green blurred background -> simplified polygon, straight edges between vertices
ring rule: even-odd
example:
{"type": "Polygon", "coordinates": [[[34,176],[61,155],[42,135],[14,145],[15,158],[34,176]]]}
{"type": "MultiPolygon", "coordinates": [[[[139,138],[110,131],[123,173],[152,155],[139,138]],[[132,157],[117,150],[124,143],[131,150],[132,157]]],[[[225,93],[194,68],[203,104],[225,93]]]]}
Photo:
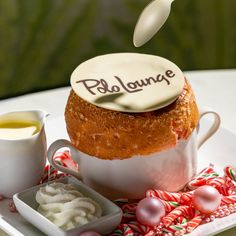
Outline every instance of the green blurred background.
{"type": "Polygon", "coordinates": [[[178,0],[173,3],[171,16],[163,29],[144,47],[137,49],[132,45],[132,35],[137,18],[144,7],[149,1],[145,0],[0,0],[0,99],[27,93],[69,85],[70,74],[78,64],[87,59],[100,54],[125,51],[155,54],[166,57],[174,62],[183,70],[215,69],[228,68],[236,68],[236,32],[235,28],[236,18],[236,0],[178,0]]]}

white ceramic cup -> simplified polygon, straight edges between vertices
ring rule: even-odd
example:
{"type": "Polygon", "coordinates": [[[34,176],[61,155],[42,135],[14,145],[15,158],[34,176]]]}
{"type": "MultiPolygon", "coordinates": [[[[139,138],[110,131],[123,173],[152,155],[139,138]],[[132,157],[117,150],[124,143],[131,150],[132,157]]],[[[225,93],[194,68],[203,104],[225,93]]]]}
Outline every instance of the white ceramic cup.
{"type": "Polygon", "coordinates": [[[0,120],[15,121],[28,121],[26,120],[37,121],[40,125],[40,130],[35,134],[27,138],[17,139],[0,139],[0,195],[3,195],[5,197],[12,197],[16,193],[38,184],[43,174],[46,161],[47,147],[46,142],[46,138],[44,128],[45,119],[48,114],[46,112],[39,110],[35,110],[33,111],[19,111],[2,114],[0,116],[0,120]]]}
{"type": "Polygon", "coordinates": [[[199,127],[195,130],[193,132],[187,140],[182,140],[174,147],[164,151],[145,156],[134,156],[130,158],[122,160],[104,160],[90,156],[78,150],[67,140],[57,140],[49,147],[48,154],[48,159],[51,165],[57,169],[65,173],[70,174],[82,180],[83,182],[104,195],[112,199],[123,197],[126,197],[132,199],[136,199],[144,197],[145,191],[150,188],[154,188],[169,191],[177,191],[183,188],[190,179],[196,174],[197,166],[197,149],[201,147],[204,142],[208,139],[216,132],[220,125],[220,117],[216,112],[205,109],[200,112],[200,119],[207,114],[212,114],[214,118],[212,124],[205,134],[198,138],[198,133],[199,127]],[[73,160],[79,164],[79,173],[57,164],[54,160],[53,157],[56,151],[64,147],[70,148],[73,160]]]}

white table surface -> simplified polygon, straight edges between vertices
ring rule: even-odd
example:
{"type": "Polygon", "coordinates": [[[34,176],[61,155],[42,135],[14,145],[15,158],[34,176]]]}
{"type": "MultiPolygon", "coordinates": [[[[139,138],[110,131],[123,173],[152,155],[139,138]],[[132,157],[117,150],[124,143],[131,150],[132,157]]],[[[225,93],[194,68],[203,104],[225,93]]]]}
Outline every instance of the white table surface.
{"type": "MultiPolygon", "coordinates": [[[[222,119],[222,127],[223,127],[236,133],[236,69],[229,70],[225,70],[197,71],[185,72],[185,74],[194,89],[197,101],[199,107],[206,106],[211,108],[219,113],[222,119]]],[[[43,109],[50,113],[49,120],[56,119],[63,116],[66,103],[70,90],[69,86],[64,88],[62,88],[36,93],[27,95],[8,99],[0,101],[0,113],[4,113],[6,112],[20,110],[43,109]]],[[[230,236],[236,235],[236,228],[220,233],[221,236],[230,236]]],[[[48,141],[50,144],[53,140],[49,139],[48,141]]]]}
{"type": "MultiPolygon", "coordinates": [[[[194,89],[197,100],[199,106],[206,106],[210,107],[216,111],[221,115],[222,119],[222,126],[236,133],[236,69],[229,70],[217,70],[197,71],[185,72],[185,74],[194,89]]],[[[17,110],[28,109],[41,109],[45,110],[51,114],[50,119],[60,116],[64,115],[64,110],[70,89],[68,86],[64,88],[54,89],[52,90],[40,92],[23,96],[8,99],[0,101],[0,113],[17,110]]]]}

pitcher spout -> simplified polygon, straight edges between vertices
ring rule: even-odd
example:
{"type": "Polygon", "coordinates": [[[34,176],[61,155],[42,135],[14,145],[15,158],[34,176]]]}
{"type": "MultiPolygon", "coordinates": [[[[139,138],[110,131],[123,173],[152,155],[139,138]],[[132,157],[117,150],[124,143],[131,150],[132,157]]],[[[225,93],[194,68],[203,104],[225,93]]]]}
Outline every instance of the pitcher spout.
{"type": "Polygon", "coordinates": [[[41,124],[42,127],[45,123],[46,119],[50,114],[46,111],[44,110],[34,110],[32,111],[31,111],[34,116],[35,114],[35,118],[36,116],[38,120],[41,124]]]}
{"type": "Polygon", "coordinates": [[[46,111],[44,110],[34,110],[36,111],[32,111],[38,114],[38,116],[45,120],[50,114],[46,111]]]}

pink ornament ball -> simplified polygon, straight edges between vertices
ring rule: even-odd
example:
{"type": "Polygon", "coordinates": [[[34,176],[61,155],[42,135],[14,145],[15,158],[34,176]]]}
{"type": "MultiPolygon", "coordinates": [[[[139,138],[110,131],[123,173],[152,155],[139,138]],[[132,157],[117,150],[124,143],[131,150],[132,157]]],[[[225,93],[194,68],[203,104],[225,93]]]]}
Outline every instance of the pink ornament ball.
{"type": "Polygon", "coordinates": [[[80,236],[102,236],[98,233],[93,231],[86,231],[88,232],[84,232],[80,234],[78,235],[80,236]]]}
{"type": "Polygon", "coordinates": [[[150,197],[146,197],[148,198],[145,198],[138,203],[136,210],[136,217],[138,221],[142,224],[150,226],[156,226],[160,223],[161,219],[161,218],[165,216],[165,210],[164,206],[160,200],[156,198],[150,197]]]}
{"type": "Polygon", "coordinates": [[[193,194],[193,203],[196,209],[202,213],[205,214],[210,214],[216,211],[219,206],[220,206],[221,202],[221,195],[218,191],[218,190],[211,186],[205,185],[196,189],[193,194]]]}

